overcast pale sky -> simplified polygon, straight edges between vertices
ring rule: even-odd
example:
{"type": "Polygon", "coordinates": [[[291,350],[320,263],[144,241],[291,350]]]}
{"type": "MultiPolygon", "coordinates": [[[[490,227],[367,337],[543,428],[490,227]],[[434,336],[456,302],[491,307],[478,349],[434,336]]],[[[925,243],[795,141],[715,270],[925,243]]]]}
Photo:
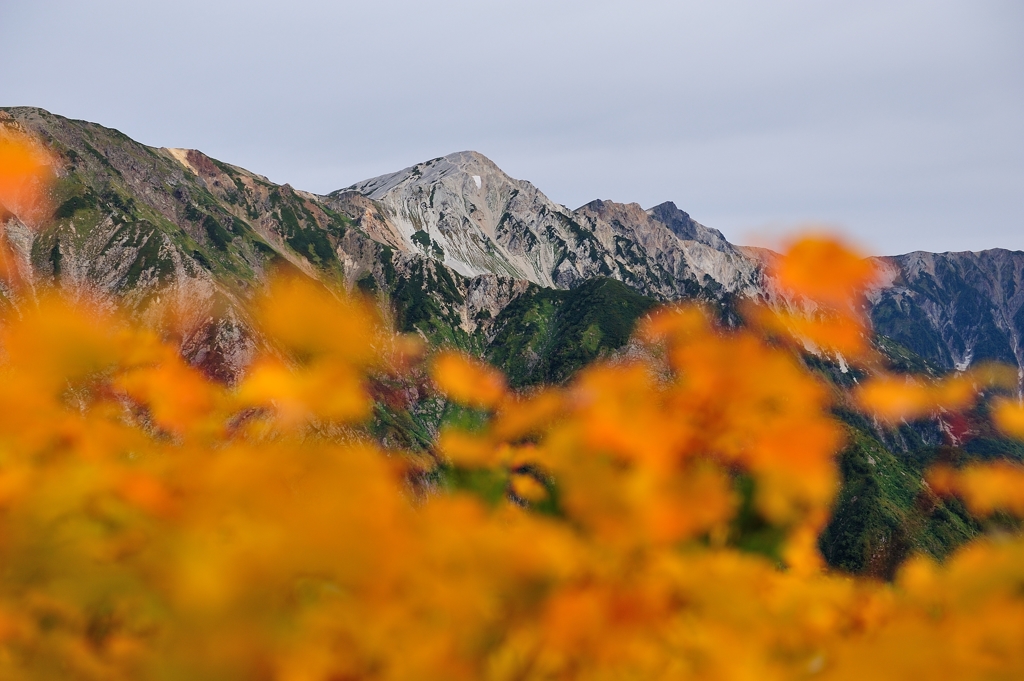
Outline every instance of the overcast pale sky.
{"type": "Polygon", "coordinates": [[[34,105],[66,116],[99,122],[152,146],[189,147],[303,189],[323,193],[453,151],[475,149],[572,209],[595,198],[652,205],[669,200],[738,243],[762,243],[806,223],[831,224],[872,253],[1024,248],[1024,3],[1020,0],[813,0],[617,1],[605,0],[393,0],[389,2],[220,0],[0,0],[0,106],[34,105]]]}

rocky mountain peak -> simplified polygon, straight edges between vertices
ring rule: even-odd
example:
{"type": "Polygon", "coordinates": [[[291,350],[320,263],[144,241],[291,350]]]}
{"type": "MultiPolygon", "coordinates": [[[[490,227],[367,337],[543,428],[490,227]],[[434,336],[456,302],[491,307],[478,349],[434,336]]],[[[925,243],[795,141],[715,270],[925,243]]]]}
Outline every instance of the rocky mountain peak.
{"type": "Polygon", "coordinates": [[[473,151],[464,151],[431,160],[333,192],[325,199],[331,206],[352,218],[368,235],[402,251],[435,259],[466,276],[489,274],[524,279],[545,287],[571,288],[588,279],[602,275],[627,282],[639,291],[670,300],[702,285],[707,277],[730,291],[748,290],[755,283],[757,266],[731,246],[718,232],[701,226],[670,202],[648,212],[638,204],[596,200],[574,211],[553,202],[529,182],[512,179],[487,157],[473,151]]]}
{"type": "Polygon", "coordinates": [[[643,208],[637,203],[620,203],[608,200],[596,199],[580,207],[576,212],[583,212],[607,218],[612,218],[615,216],[624,216],[628,215],[636,219],[644,219],[639,216],[646,214],[643,208]]]}
{"type": "Polygon", "coordinates": [[[519,183],[508,176],[493,161],[476,151],[461,151],[426,161],[396,172],[369,179],[355,184],[341,191],[355,191],[373,200],[381,200],[391,193],[404,187],[416,187],[431,186],[443,183],[448,185],[465,187],[470,190],[485,191],[484,185],[493,186],[498,189],[508,186],[516,187],[519,183]]]}
{"type": "Polygon", "coordinates": [[[551,273],[556,255],[550,248],[533,249],[545,240],[535,232],[532,224],[556,213],[568,213],[565,209],[554,204],[530,183],[511,178],[486,157],[474,151],[463,151],[423,162],[397,172],[364,181],[327,195],[328,203],[361,224],[368,216],[374,224],[368,230],[401,250],[437,259],[463,275],[470,276],[489,273],[523,279],[545,286],[555,285],[551,273]]]}
{"type": "Polygon", "coordinates": [[[651,208],[647,212],[651,217],[666,226],[681,239],[696,241],[723,252],[736,253],[736,249],[718,230],[706,227],[692,219],[689,214],[681,210],[672,202],[668,201],[651,208]]]}
{"type": "Polygon", "coordinates": [[[589,202],[577,209],[574,214],[580,217],[598,237],[610,247],[613,247],[614,235],[624,236],[645,241],[658,232],[664,232],[663,237],[673,239],[675,238],[660,224],[652,220],[644,209],[637,203],[621,203],[600,199],[589,202]]]}

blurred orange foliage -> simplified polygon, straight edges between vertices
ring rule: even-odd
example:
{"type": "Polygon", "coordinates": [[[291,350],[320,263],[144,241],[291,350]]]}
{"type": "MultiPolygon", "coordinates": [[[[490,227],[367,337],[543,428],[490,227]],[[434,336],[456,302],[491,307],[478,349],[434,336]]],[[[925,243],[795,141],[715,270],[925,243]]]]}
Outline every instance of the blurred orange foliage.
{"type": "Polygon", "coordinates": [[[832,237],[823,235],[812,235],[796,240],[789,248],[785,257],[780,260],[772,272],[782,289],[830,307],[848,307],[859,299],[867,288],[876,281],[878,274],[874,264],[832,237]]]}
{"type": "Polygon", "coordinates": [[[466,406],[483,409],[492,409],[498,406],[506,392],[504,377],[496,370],[480,362],[454,352],[443,352],[435,358],[433,366],[433,378],[440,388],[453,400],[466,406]]]}
{"type": "Polygon", "coordinates": [[[26,134],[0,129],[0,205],[31,226],[40,218],[47,207],[47,191],[54,176],[54,161],[45,147],[26,134]]]}
{"type": "Polygon", "coordinates": [[[991,515],[997,511],[1005,511],[1024,518],[1024,466],[1007,462],[997,462],[985,465],[977,464],[970,465],[960,469],[953,469],[947,466],[936,466],[929,472],[928,481],[937,492],[948,495],[954,494],[962,497],[972,513],[982,517],[991,515]]]}
{"type": "MultiPolygon", "coordinates": [[[[1007,679],[1024,677],[1024,539],[979,540],[941,565],[914,557],[890,584],[827,572],[815,546],[839,485],[834,456],[843,443],[843,428],[831,415],[833,394],[776,335],[796,314],[734,330],[718,327],[698,305],[669,306],[646,319],[637,335],[649,348],[643,358],[591,365],[566,386],[515,395],[497,370],[451,351],[437,354],[431,375],[442,393],[480,414],[480,428],[442,430],[435,448],[447,467],[487,473],[508,486],[499,502],[438,484],[416,492],[408,477],[439,474],[396,452],[383,452],[360,428],[373,406],[367,387],[370,372],[405,370],[421,351],[417,343],[394,337],[369,305],[306,282],[279,281],[252,311],[268,349],[236,389],[217,384],[190,367],[156,334],[122,317],[46,296],[0,326],[0,679],[176,679],[385,680],[926,678],[1007,679]],[[753,481],[753,507],[783,539],[777,558],[741,550],[735,543],[741,478],[753,481]]],[[[867,336],[864,320],[842,308],[869,279],[866,268],[837,244],[795,248],[782,262],[790,286],[833,304],[834,322],[867,336]],[[836,271],[839,284],[820,281],[836,271]]],[[[864,406],[887,419],[970,403],[975,376],[954,378],[928,388],[883,378],[860,393],[864,406]]],[[[932,474],[937,491],[960,494],[980,513],[996,508],[1023,514],[1021,470],[996,464],[932,474]]],[[[1010,433],[1020,424],[1012,403],[999,418],[1010,433]]]]}

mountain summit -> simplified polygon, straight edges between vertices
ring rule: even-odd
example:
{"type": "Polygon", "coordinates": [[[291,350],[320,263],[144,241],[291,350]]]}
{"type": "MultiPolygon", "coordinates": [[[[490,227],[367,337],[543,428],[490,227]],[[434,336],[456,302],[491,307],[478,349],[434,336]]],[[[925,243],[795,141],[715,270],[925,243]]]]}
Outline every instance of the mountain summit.
{"type": "Polygon", "coordinates": [[[368,233],[400,250],[434,258],[466,277],[489,273],[521,279],[546,287],[569,288],[598,275],[619,279],[643,293],[666,299],[674,298],[703,285],[705,276],[727,290],[754,293],[758,282],[757,265],[740,254],[720,233],[702,226],[669,202],[646,212],[637,205],[597,200],[575,211],[555,203],[529,182],[513,179],[483,155],[469,150],[428,161],[397,172],[367,180],[330,194],[326,199],[333,208],[347,214],[368,233]]]}
{"type": "Polygon", "coordinates": [[[545,286],[556,285],[552,275],[558,256],[549,239],[536,239],[536,232],[544,230],[540,223],[568,214],[565,209],[553,203],[530,183],[512,179],[487,158],[476,152],[466,151],[431,160],[394,173],[364,181],[327,196],[334,206],[361,222],[367,205],[356,197],[373,201],[380,224],[373,230],[399,249],[436,258],[464,276],[492,273],[530,281],[545,286]]]}

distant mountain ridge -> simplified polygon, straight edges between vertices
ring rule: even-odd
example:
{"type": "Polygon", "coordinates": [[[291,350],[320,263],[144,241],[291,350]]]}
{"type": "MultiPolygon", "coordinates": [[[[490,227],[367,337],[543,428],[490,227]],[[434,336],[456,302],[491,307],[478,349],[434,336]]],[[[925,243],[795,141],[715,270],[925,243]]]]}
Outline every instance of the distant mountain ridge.
{"type": "MultiPolygon", "coordinates": [[[[701,225],[669,201],[644,211],[639,205],[595,200],[573,211],[552,202],[530,183],[511,179],[486,158],[475,152],[461,152],[353,185],[328,195],[328,203],[396,247],[438,260],[467,277],[486,272],[528,280],[543,287],[570,288],[593,276],[605,276],[622,281],[638,292],[665,300],[693,296],[699,290],[716,289],[746,297],[771,298],[770,285],[764,279],[765,251],[734,246],[718,231],[701,225]]],[[[977,360],[999,360],[1024,368],[1024,285],[1024,253],[996,249],[979,253],[919,253],[877,258],[887,276],[884,284],[872,294],[871,318],[878,330],[946,370],[962,370],[977,360]]]]}
{"type": "MultiPolygon", "coordinates": [[[[532,286],[568,290],[599,276],[617,280],[639,293],[660,300],[697,297],[712,300],[773,297],[764,266],[770,252],[736,246],[668,201],[647,210],[638,205],[595,200],[573,211],[555,203],[529,182],[513,179],[480,153],[466,151],[431,160],[321,196],[272,183],[260,175],[210,158],[196,150],[153,149],[97,124],[69,120],[35,108],[0,109],[0,131],[22,129],[40,137],[55,153],[60,165],[53,220],[34,231],[4,208],[5,237],[19,254],[29,280],[92,288],[127,300],[144,314],[158,288],[169,288],[195,319],[195,356],[232,356],[218,371],[227,376],[241,370],[248,353],[230,349],[245,325],[239,306],[272,267],[288,266],[327,283],[371,290],[388,299],[405,326],[481,352],[497,331],[492,325],[505,306],[532,286]],[[219,340],[202,326],[215,309],[230,312],[217,317],[232,330],[219,340]]],[[[872,297],[870,313],[878,331],[947,370],[958,370],[985,358],[1011,362],[1024,370],[1024,253],[994,250],[980,253],[915,253],[879,259],[888,276],[872,297]]],[[[0,290],[0,299],[17,305],[15,292],[0,290]]]]}

